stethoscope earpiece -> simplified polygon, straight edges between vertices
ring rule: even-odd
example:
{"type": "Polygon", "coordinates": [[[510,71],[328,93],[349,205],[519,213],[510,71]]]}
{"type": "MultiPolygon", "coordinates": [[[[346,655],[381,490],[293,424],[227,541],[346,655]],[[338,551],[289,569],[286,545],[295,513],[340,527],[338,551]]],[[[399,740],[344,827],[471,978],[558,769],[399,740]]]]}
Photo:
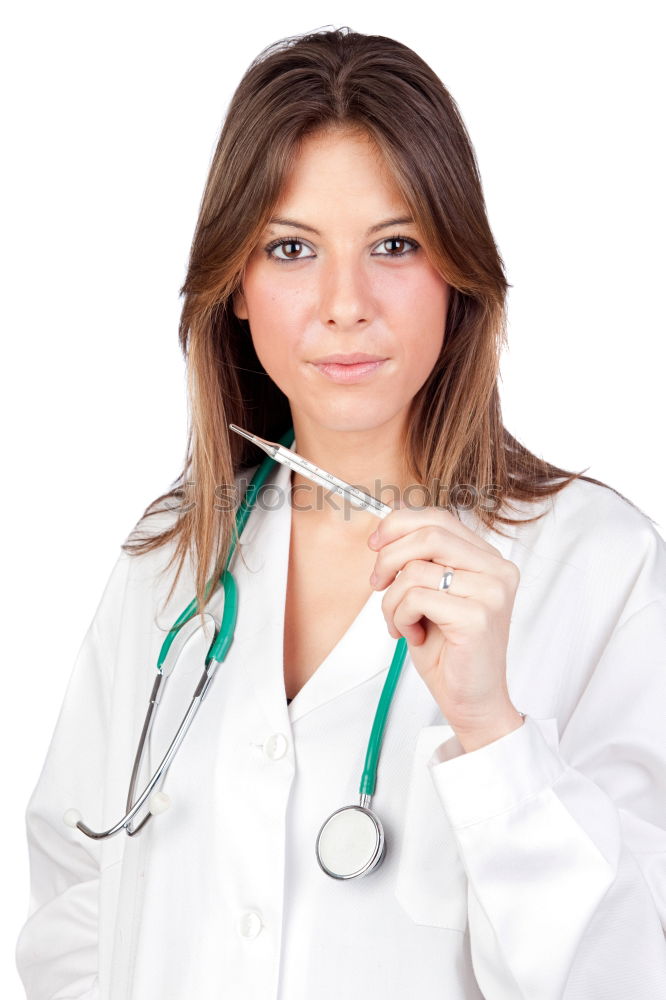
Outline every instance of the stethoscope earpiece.
{"type": "Polygon", "coordinates": [[[157,815],[166,811],[169,807],[171,803],[170,797],[165,793],[160,790],[152,795],[148,802],[149,808],[149,812],[153,815],[157,815]]]}

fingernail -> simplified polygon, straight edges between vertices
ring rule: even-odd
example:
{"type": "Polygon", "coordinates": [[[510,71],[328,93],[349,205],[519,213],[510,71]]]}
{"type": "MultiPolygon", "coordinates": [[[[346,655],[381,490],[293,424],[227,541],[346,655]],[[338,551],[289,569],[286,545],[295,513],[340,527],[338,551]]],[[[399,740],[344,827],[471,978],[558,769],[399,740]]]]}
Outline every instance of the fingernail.
{"type": "Polygon", "coordinates": [[[375,547],[378,540],[378,532],[376,529],[369,537],[368,542],[371,547],[375,547]]]}

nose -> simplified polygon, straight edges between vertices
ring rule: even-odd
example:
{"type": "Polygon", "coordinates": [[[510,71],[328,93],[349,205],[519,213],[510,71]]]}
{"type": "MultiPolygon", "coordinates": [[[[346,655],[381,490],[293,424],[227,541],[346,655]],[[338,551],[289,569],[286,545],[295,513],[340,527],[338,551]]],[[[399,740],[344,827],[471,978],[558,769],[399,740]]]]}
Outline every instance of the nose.
{"type": "Polygon", "coordinates": [[[320,268],[320,318],[323,325],[333,324],[341,330],[352,329],[360,322],[372,323],[374,312],[374,295],[369,274],[362,262],[350,252],[342,252],[329,255],[320,268]]]}

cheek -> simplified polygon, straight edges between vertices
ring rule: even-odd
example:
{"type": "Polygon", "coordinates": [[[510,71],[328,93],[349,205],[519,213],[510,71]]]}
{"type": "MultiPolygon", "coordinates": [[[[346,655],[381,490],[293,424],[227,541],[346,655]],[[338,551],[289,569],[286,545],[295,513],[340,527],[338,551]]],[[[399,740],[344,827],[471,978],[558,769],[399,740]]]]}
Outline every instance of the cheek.
{"type": "Polygon", "coordinates": [[[434,270],[413,275],[410,280],[392,288],[387,306],[390,310],[390,322],[400,348],[403,362],[412,379],[418,381],[419,385],[423,384],[439,355],[443,344],[449,298],[449,286],[434,270]]]}
{"type": "Polygon", "coordinates": [[[249,309],[251,337],[257,355],[264,369],[285,393],[289,387],[289,374],[292,369],[292,359],[298,352],[298,346],[305,326],[304,317],[306,306],[304,296],[300,295],[297,287],[288,288],[286,283],[264,280],[250,274],[246,280],[246,292],[249,309]]]}

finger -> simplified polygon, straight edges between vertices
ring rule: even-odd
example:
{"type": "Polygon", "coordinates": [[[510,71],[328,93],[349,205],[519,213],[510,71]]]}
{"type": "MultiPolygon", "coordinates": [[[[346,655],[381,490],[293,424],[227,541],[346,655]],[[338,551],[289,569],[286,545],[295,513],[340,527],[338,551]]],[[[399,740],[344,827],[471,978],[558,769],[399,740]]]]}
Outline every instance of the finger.
{"type": "Polygon", "coordinates": [[[449,594],[443,594],[426,587],[412,587],[406,593],[393,614],[393,624],[397,632],[409,640],[411,634],[420,636],[423,625],[420,625],[417,631],[411,632],[425,617],[443,631],[447,640],[457,645],[462,645],[487,630],[489,618],[487,609],[478,601],[449,594]]]}
{"type": "Polygon", "coordinates": [[[388,626],[394,621],[396,609],[411,588],[427,587],[436,593],[446,596],[469,599],[482,606],[492,615],[505,613],[511,590],[507,590],[506,584],[496,578],[483,574],[454,569],[449,588],[441,589],[439,585],[445,572],[451,568],[427,561],[415,560],[408,563],[388,588],[382,600],[381,608],[388,626]]]}
{"type": "MultiPolygon", "coordinates": [[[[429,560],[416,559],[410,561],[396,574],[395,578],[386,591],[385,597],[390,594],[402,596],[410,586],[425,586],[437,591],[449,594],[454,592],[457,596],[482,598],[485,589],[483,585],[486,578],[483,574],[459,569],[429,560]],[[452,572],[452,577],[448,587],[441,589],[440,584],[446,572],[452,572]]],[[[384,589],[375,585],[375,589],[384,589]]]]}
{"type": "Polygon", "coordinates": [[[492,575],[503,576],[503,556],[484,551],[466,540],[441,527],[427,525],[417,529],[386,544],[378,553],[374,569],[375,580],[374,585],[376,589],[384,589],[394,578],[397,572],[403,568],[408,561],[419,559],[428,560],[439,563],[444,566],[492,575]]]}
{"type": "Polygon", "coordinates": [[[421,560],[413,560],[401,571],[386,592],[382,600],[381,608],[390,633],[394,635],[393,623],[395,611],[409,589],[413,587],[427,587],[438,593],[446,595],[454,594],[463,597],[478,596],[478,582],[485,579],[482,575],[461,570],[455,570],[450,585],[447,589],[440,589],[439,585],[448,568],[433,562],[421,560]]]}
{"type": "Polygon", "coordinates": [[[439,526],[445,529],[485,551],[501,556],[500,550],[485,540],[476,532],[469,528],[452,512],[442,508],[430,507],[415,509],[408,507],[394,508],[382,521],[372,534],[376,536],[376,542],[367,542],[372,549],[379,549],[384,545],[420,527],[427,525],[439,526]]]}

